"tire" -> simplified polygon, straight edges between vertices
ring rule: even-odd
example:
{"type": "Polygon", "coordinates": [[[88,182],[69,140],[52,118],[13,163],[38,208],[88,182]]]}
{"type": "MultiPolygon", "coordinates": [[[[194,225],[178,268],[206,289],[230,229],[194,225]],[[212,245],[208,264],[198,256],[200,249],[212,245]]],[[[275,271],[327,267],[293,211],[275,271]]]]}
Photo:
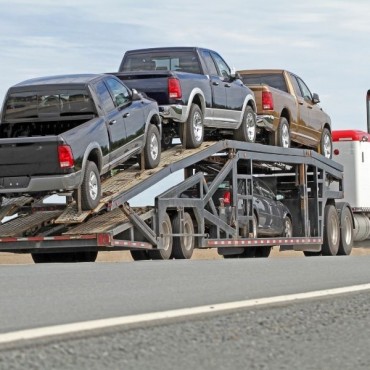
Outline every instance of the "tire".
{"type": "Polygon", "coordinates": [[[351,251],[352,251],[354,234],[353,228],[353,224],[351,212],[348,207],[344,207],[341,211],[340,216],[340,239],[338,251],[338,255],[350,255],[351,251]]]}
{"type": "Polygon", "coordinates": [[[251,107],[247,106],[244,114],[243,119],[239,127],[234,133],[234,140],[253,143],[256,141],[257,126],[256,121],[256,117],[255,113],[251,107]]]}
{"type": "Polygon", "coordinates": [[[322,133],[319,146],[318,151],[321,154],[326,158],[332,159],[332,152],[333,148],[331,132],[326,128],[324,128],[322,132],[322,133]]]}
{"type": "Polygon", "coordinates": [[[195,104],[192,104],[190,110],[187,122],[183,122],[179,124],[179,136],[182,143],[185,147],[190,149],[199,147],[203,143],[204,133],[204,126],[203,115],[201,110],[199,106],[195,104]],[[186,141],[184,144],[184,131],[185,129],[186,141]]]}
{"type": "Polygon", "coordinates": [[[158,129],[154,124],[150,124],[148,128],[145,146],[143,150],[144,151],[145,167],[147,169],[152,169],[158,166],[160,162],[161,154],[161,140],[158,129]]]}
{"type": "Polygon", "coordinates": [[[82,210],[91,210],[95,208],[99,204],[101,197],[101,187],[100,176],[99,172],[95,163],[91,161],[87,161],[85,172],[81,188],[81,204],[82,210]]]}
{"type": "MultiPolygon", "coordinates": [[[[168,235],[163,237],[163,249],[158,249],[150,250],[149,249],[148,254],[151,259],[158,260],[167,260],[171,258],[173,247],[173,239],[171,235],[168,235]]],[[[162,223],[162,230],[163,234],[172,234],[172,227],[170,218],[168,214],[167,213],[162,223]]]]}
{"type": "Polygon", "coordinates": [[[287,148],[291,147],[291,140],[290,129],[288,120],[284,117],[281,117],[280,119],[278,128],[276,134],[276,138],[274,141],[273,145],[285,148],[287,148]]]}
{"type": "MultiPolygon", "coordinates": [[[[172,256],[176,259],[191,259],[193,252],[195,243],[194,230],[193,220],[188,212],[184,212],[183,227],[183,233],[188,235],[173,237],[173,247],[172,256]]],[[[172,225],[173,233],[176,234],[180,233],[180,224],[181,220],[178,212],[173,218],[172,225]]]]}
{"type": "Polygon", "coordinates": [[[293,227],[291,219],[289,216],[286,216],[284,219],[284,226],[283,237],[289,238],[293,236],[293,227]]]}
{"type": "Polygon", "coordinates": [[[340,228],[338,215],[335,206],[330,204],[325,206],[324,215],[324,230],[322,250],[322,255],[329,256],[333,256],[337,255],[339,247],[340,237],[340,228]]]}
{"type": "Polygon", "coordinates": [[[91,262],[95,262],[99,251],[82,251],[80,252],[73,252],[67,253],[69,252],[57,253],[37,253],[31,254],[32,259],[36,264],[43,263],[70,263],[91,262]]]}
{"type": "Polygon", "coordinates": [[[134,261],[136,261],[149,260],[150,258],[149,254],[147,250],[130,250],[130,253],[134,261]]]}

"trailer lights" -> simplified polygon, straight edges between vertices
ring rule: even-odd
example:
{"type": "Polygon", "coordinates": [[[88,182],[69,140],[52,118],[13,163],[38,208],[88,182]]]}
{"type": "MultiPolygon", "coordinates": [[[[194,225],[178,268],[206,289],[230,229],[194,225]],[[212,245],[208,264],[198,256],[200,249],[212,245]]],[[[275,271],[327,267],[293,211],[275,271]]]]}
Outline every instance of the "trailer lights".
{"type": "Polygon", "coordinates": [[[61,168],[73,168],[74,166],[74,160],[73,156],[72,151],[69,145],[59,145],[58,148],[58,155],[59,163],[61,168]]]}
{"type": "Polygon", "coordinates": [[[333,154],[335,155],[339,155],[340,151],[338,149],[334,149],[333,154]]]}

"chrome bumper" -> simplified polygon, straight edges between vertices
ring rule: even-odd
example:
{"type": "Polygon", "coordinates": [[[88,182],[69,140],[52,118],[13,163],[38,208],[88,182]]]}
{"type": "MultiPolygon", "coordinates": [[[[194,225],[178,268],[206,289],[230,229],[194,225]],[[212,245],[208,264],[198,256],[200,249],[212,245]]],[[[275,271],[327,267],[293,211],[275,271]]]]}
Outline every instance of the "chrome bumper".
{"type": "Polygon", "coordinates": [[[172,120],[180,122],[185,122],[188,116],[188,107],[183,105],[161,105],[160,107],[159,105],[159,110],[160,114],[163,119],[164,120],[169,119],[167,120],[172,120]]]}
{"type": "Polygon", "coordinates": [[[257,122],[256,122],[258,127],[263,128],[269,131],[273,131],[274,129],[274,116],[270,115],[257,115],[257,122]]]}

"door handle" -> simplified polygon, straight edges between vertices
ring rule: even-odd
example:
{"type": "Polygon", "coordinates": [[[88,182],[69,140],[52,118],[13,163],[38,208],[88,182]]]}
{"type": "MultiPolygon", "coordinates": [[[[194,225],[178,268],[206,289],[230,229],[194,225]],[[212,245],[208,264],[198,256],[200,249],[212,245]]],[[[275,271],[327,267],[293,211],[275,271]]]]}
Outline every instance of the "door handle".
{"type": "Polygon", "coordinates": [[[124,114],[123,117],[124,118],[126,118],[130,116],[130,113],[128,112],[124,114]]]}
{"type": "Polygon", "coordinates": [[[109,125],[112,125],[116,123],[117,122],[114,118],[113,120],[109,121],[109,125]]]}
{"type": "Polygon", "coordinates": [[[228,83],[227,84],[226,82],[225,87],[229,87],[228,88],[232,86],[228,83]]]}
{"type": "Polygon", "coordinates": [[[305,104],[304,103],[300,101],[299,104],[301,105],[305,104]]]}
{"type": "Polygon", "coordinates": [[[309,105],[308,106],[309,109],[313,109],[313,107],[309,105]]]}
{"type": "Polygon", "coordinates": [[[217,86],[219,85],[219,82],[215,81],[211,83],[214,85],[217,86]]]}

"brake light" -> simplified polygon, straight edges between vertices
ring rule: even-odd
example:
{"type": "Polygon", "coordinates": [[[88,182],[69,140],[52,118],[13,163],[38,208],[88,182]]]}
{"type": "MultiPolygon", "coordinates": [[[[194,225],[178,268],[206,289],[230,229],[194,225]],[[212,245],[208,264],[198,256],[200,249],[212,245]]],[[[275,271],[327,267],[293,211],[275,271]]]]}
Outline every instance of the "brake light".
{"type": "Polygon", "coordinates": [[[74,160],[71,148],[67,145],[59,145],[58,148],[58,155],[59,163],[61,168],[73,168],[74,166],[74,160]]]}
{"type": "Polygon", "coordinates": [[[179,80],[173,77],[169,77],[171,78],[168,78],[168,90],[169,96],[170,98],[179,99],[182,97],[182,93],[181,86],[179,80]]]}
{"type": "Polygon", "coordinates": [[[223,197],[224,205],[227,206],[225,205],[230,205],[231,201],[231,195],[230,191],[225,191],[223,197]]]}
{"type": "Polygon", "coordinates": [[[262,106],[264,110],[273,110],[274,108],[274,106],[272,94],[271,92],[263,91],[262,94],[262,106]]]}

